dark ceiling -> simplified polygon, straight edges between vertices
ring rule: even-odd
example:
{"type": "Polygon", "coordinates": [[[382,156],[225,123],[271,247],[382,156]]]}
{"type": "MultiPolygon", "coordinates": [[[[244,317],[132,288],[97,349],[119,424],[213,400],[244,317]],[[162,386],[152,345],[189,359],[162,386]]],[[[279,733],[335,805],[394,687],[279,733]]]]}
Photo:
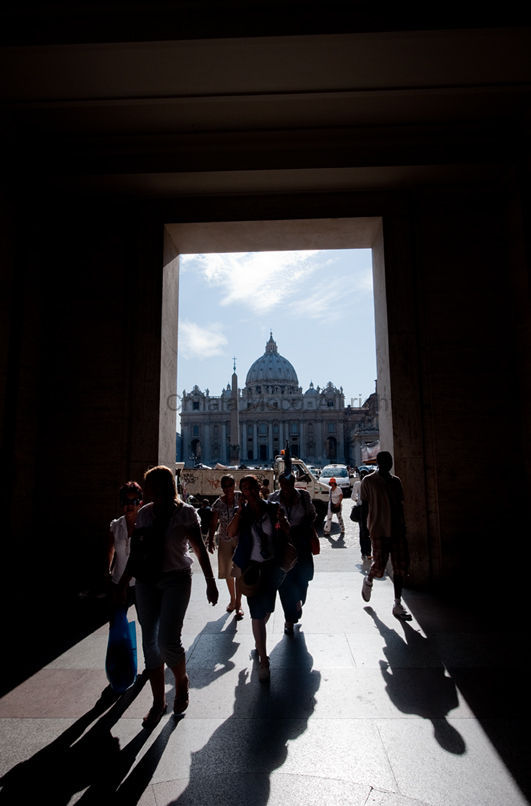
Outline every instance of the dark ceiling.
{"type": "Polygon", "coordinates": [[[468,28],[512,27],[529,24],[531,17],[528,3],[449,2],[436,4],[432,2],[377,2],[371,0],[327,0],[316,2],[309,0],[184,0],[141,2],[78,2],[74,0],[51,2],[20,2],[4,3],[0,16],[0,44],[45,44],[134,41],[317,34],[468,28]]]}

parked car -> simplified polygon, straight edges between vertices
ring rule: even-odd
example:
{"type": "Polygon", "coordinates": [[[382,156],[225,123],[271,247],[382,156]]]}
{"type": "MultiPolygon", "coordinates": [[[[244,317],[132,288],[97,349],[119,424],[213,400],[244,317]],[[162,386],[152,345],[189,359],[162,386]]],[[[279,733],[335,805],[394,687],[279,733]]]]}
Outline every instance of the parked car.
{"type": "Polygon", "coordinates": [[[351,478],[350,478],[347,466],[343,464],[331,464],[324,467],[318,481],[328,485],[331,478],[335,478],[338,486],[341,490],[344,497],[351,497],[351,478]]]}
{"type": "Polygon", "coordinates": [[[378,465],[359,465],[358,467],[358,471],[361,475],[362,472],[368,473],[371,473],[378,469],[378,465]]]}

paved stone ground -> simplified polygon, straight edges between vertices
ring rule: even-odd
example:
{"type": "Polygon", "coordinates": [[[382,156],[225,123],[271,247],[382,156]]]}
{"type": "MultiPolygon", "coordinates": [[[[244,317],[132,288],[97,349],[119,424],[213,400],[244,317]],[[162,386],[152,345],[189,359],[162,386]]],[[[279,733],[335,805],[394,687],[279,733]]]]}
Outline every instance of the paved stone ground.
{"type": "MultiPolygon", "coordinates": [[[[531,757],[524,695],[527,690],[526,639],[517,620],[445,603],[421,592],[405,591],[404,600],[415,618],[402,624],[391,615],[393,596],[391,580],[375,581],[370,606],[360,596],[363,573],[356,526],[347,518],[352,503],[344,500],[345,540],[341,539],[336,525],[330,538],[321,537],[321,549],[300,628],[292,639],[284,636],[280,603],[268,626],[271,684],[259,683],[248,612],[241,623],[225,612],[226,588],[215,609],[207,604],[201,572],[194,573],[192,598],[184,627],[191,687],[191,702],[185,716],[177,721],[167,715],[151,734],[141,728],[141,718],[150,706],[149,688],[142,676],[131,690],[117,700],[107,700],[104,664],[108,627],[99,627],[7,692],[0,702],[1,784],[0,803],[116,803],[161,806],[169,804],[282,804],[372,806],[515,806],[528,803],[531,787],[528,765],[531,757]]],[[[168,677],[168,699],[171,707],[174,692],[168,677]]]]}

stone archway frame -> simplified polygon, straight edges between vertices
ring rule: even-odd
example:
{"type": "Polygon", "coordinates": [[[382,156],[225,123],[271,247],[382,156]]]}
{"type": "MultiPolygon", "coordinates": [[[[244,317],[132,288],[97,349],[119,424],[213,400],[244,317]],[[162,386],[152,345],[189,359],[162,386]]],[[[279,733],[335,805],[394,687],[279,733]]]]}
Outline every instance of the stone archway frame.
{"type": "Polygon", "coordinates": [[[320,250],[368,248],[372,250],[376,343],[377,379],[379,396],[386,401],[379,420],[381,443],[393,452],[393,436],[385,280],[384,252],[382,219],[378,217],[358,217],[352,218],[300,219],[293,220],[167,223],[164,230],[163,300],[162,313],[161,402],[159,425],[159,462],[166,463],[173,461],[176,425],[176,410],[166,406],[165,401],[175,396],[175,379],[177,374],[178,330],[178,280],[180,254],[192,254],[320,249],[320,250]]]}

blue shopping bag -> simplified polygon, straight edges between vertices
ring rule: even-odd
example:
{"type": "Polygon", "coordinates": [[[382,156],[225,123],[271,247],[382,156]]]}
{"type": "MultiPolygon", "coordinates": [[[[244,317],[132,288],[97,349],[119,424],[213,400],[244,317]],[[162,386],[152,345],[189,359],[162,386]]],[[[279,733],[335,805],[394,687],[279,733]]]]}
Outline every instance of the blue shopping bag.
{"type": "Polygon", "coordinates": [[[128,622],[126,608],[118,608],[112,615],[109,626],[109,632],[105,664],[106,676],[114,692],[122,693],[132,686],[137,676],[137,651],[135,621],[128,622]]]}

